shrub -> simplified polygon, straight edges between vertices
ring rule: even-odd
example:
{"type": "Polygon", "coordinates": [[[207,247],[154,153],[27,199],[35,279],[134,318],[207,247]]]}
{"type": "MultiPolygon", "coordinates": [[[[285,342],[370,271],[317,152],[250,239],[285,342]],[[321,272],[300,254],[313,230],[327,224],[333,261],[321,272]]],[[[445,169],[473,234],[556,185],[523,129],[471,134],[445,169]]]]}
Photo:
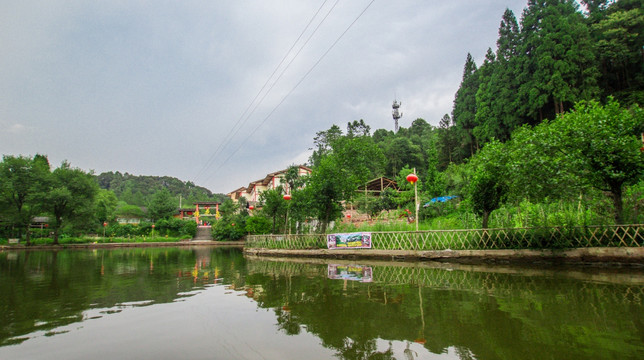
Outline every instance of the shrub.
{"type": "Polygon", "coordinates": [[[272,223],[269,219],[263,216],[253,216],[246,219],[246,232],[250,234],[267,234],[271,232],[272,223]]]}

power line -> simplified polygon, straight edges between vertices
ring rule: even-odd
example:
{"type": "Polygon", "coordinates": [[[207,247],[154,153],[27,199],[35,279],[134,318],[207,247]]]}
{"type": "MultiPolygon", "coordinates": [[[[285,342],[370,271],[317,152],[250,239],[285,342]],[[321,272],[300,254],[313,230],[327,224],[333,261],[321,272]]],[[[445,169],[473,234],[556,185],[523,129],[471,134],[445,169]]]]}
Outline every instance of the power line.
{"type": "Polygon", "coordinates": [[[284,102],[299,86],[317,66],[335,46],[342,38],[368,9],[376,0],[372,0],[353,21],[340,35],[322,55],[285,96],[281,100],[263,120],[240,144],[235,151],[232,152],[215,170],[216,173],[231,157],[239,151],[245,142],[247,140],[257,132],[263,125],[284,102]]]}
{"type": "Polygon", "coordinates": [[[325,0],[311,18],[292,45],[258,92],[237,120],[231,129],[228,134],[209,158],[201,169],[194,178],[193,183],[198,178],[203,175],[214,162],[217,156],[230,142],[232,138],[236,135],[268,94],[277,83],[299,54],[329,15],[331,11],[335,8],[339,0],[335,3],[308,38],[291,60],[282,71],[278,77],[255,105],[250,113],[247,112],[252,107],[271,80],[296,46],[320,12],[329,0],[325,0]],[[247,113],[248,114],[242,123],[241,121],[247,113]]]}

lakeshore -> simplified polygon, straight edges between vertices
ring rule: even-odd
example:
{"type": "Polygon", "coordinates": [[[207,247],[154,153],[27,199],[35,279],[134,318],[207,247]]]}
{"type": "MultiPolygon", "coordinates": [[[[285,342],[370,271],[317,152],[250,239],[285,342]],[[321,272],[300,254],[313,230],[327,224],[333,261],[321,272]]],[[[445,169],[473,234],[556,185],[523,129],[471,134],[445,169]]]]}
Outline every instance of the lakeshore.
{"type": "Polygon", "coordinates": [[[94,243],[72,244],[46,245],[34,245],[26,246],[22,244],[16,245],[0,245],[0,251],[49,250],[78,249],[101,249],[124,248],[160,247],[181,247],[204,246],[238,247],[243,247],[245,243],[244,241],[223,241],[201,240],[197,240],[193,241],[165,242],[136,242],[114,243],[94,243]]]}

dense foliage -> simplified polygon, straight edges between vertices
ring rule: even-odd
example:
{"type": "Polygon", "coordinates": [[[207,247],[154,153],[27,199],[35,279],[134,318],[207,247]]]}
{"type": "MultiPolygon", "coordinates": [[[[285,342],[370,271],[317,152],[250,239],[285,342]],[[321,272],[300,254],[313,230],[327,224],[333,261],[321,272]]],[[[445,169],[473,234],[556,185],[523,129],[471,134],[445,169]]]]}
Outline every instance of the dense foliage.
{"type": "MultiPolygon", "coordinates": [[[[414,206],[414,190],[404,177],[415,170],[418,177],[419,202],[426,205],[420,212],[421,228],[469,228],[473,227],[558,226],[623,223],[642,223],[644,159],[639,135],[644,131],[644,116],[639,106],[644,100],[644,58],[640,52],[644,43],[644,13],[638,0],[584,1],[585,13],[571,0],[530,0],[518,20],[509,8],[502,14],[496,51],[488,50],[480,67],[471,54],[467,54],[462,82],[455,96],[453,111],[439,119],[437,128],[423,119],[415,119],[409,128],[401,127],[397,133],[384,129],[371,130],[364,120],[349,122],[345,134],[337,124],[317,133],[309,163],[314,172],[294,189],[290,201],[283,200],[278,189],[262,198],[263,211],[254,214],[266,216],[272,223],[271,232],[306,231],[306,225],[324,233],[329,225],[341,219],[344,210],[350,207],[389,223],[391,228],[412,219],[414,206]],[[396,180],[402,191],[385,191],[377,197],[357,195],[366,182],[381,176],[396,180]],[[453,196],[446,202],[430,200],[447,195],[453,196]]],[[[336,226],[336,231],[358,229],[346,225],[336,226]]],[[[369,229],[383,230],[377,224],[369,229]]]]}
{"type": "Polygon", "coordinates": [[[118,199],[132,205],[147,206],[152,200],[156,193],[162,190],[166,190],[171,194],[174,201],[178,204],[181,196],[182,203],[192,205],[193,202],[200,201],[217,201],[221,202],[225,199],[225,195],[221,194],[214,194],[209,190],[203,187],[197,186],[189,180],[185,182],[173,177],[165,176],[137,176],[126,173],[123,174],[118,172],[106,172],[96,176],[97,181],[101,189],[111,190],[116,195],[118,199]]]}
{"type": "Polygon", "coordinates": [[[32,241],[32,234],[36,237],[38,243],[47,242],[58,244],[60,235],[66,239],[73,237],[91,234],[101,234],[108,238],[125,238],[159,236],[181,238],[194,237],[196,230],[196,222],[173,219],[179,204],[167,188],[163,188],[151,194],[150,198],[145,207],[128,203],[119,199],[113,191],[99,188],[96,177],[64,162],[57,168],[52,170],[46,156],[38,155],[31,157],[5,155],[0,163],[0,239],[14,238],[23,239],[28,246],[32,241]],[[137,219],[136,225],[132,224],[120,225],[116,218],[137,219]]]}

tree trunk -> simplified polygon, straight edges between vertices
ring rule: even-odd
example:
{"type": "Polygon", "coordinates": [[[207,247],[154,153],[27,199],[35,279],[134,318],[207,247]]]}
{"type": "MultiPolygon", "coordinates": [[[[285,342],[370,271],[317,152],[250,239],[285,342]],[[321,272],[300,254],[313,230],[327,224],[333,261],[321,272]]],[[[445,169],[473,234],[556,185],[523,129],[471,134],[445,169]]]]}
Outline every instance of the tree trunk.
{"type": "Polygon", "coordinates": [[[622,191],[622,187],[620,183],[619,185],[615,184],[614,183],[611,187],[611,197],[613,201],[614,209],[614,218],[616,224],[623,224],[622,214],[623,210],[622,191]]]}
{"type": "Polygon", "coordinates": [[[58,218],[57,216],[56,221],[54,228],[54,238],[53,245],[57,245],[59,244],[59,240],[58,238],[59,234],[59,230],[61,226],[61,218],[58,218]]]}
{"type": "Polygon", "coordinates": [[[485,229],[488,227],[488,223],[490,212],[488,211],[484,211],[482,215],[483,215],[483,217],[482,228],[485,229]]]}
{"type": "Polygon", "coordinates": [[[559,103],[555,98],[554,100],[554,107],[555,113],[557,116],[560,112],[559,107],[559,103]]]}

